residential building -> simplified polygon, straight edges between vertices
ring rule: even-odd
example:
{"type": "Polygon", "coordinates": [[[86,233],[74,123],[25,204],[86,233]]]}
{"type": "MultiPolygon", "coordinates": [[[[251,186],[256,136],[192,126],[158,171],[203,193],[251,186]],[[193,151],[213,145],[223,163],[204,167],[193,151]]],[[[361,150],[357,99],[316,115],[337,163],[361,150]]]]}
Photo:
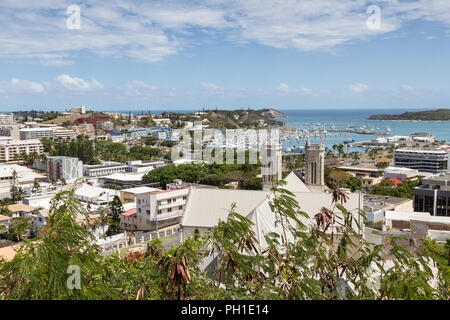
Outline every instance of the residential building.
{"type": "Polygon", "coordinates": [[[20,132],[20,139],[23,140],[37,139],[46,138],[51,138],[54,136],[53,133],[53,128],[24,128],[19,130],[20,132]]]}
{"type": "Polygon", "coordinates": [[[414,210],[417,211],[429,212],[433,216],[450,216],[450,170],[449,172],[437,174],[422,180],[422,185],[414,189],[414,210]]]}
{"type": "Polygon", "coordinates": [[[394,155],[395,163],[395,167],[404,167],[418,170],[426,172],[437,173],[446,169],[447,169],[448,158],[448,153],[446,150],[438,149],[416,149],[404,148],[395,150],[394,155]]]}
{"type": "Polygon", "coordinates": [[[2,231],[3,228],[3,232],[4,232],[8,231],[10,222],[12,218],[8,216],[0,215],[0,233],[1,235],[2,231]]]}
{"type": "Polygon", "coordinates": [[[189,192],[189,188],[179,188],[181,189],[162,190],[144,193],[136,194],[136,213],[126,216],[122,216],[121,223],[121,228],[127,230],[155,230],[178,224],[180,221],[184,211],[189,192]]]}
{"type": "Polygon", "coordinates": [[[70,139],[74,139],[77,137],[77,133],[73,130],[64,128],[65,127],[55,127],[57,128],[53,128],[53,137],[56,138],[70,139]]]}
{"type": "Polygon", "coordinates": [[[360,178],[362,185],[362,186],[370,188],[374,186],[375,185],[379,184],[383,179],[382,177],[370,177],[366,176],[360,178]]]}
{"type": "Polygon", "coordinates": [[[14,161],[16,156],[14,155],[23,153],[27,154],[27,155],[34,152],[38,154],[43,154],[43,144],[37,139],[30,139],[28,140],[0,140],[0,162],[5,162],[14,161]]]}
{"type": "Polygon", "coordinates": [[[21,126],[19,125],[0,125],[0,136],[3,137],[8,137],[12,139],[13,140],[20,140],[20,132],[21,126]]]}
{"type": "Polygon", "coordinates": [[[73,157],[56,156],[54,157],[47,157],[47,169],[48,179],[51,180],[55,179],[60,180],[65,179],[63,180],[69,181],[77,179],[83,177],[83,162],[77,158],[73,157]]]}
{"type": "Polygon", "coordinates": [[[120,198],[123,204],[128,203],[135,203],[136,201],[136,196],[140,194],[146,193],[150,193],[156,191],[160,191],[160,189],[148,187],[137,187],[133,188],[125,189],[120,190],[120,198]]]}
{"type": "Polygon", "coordinates": [[[92,123],[85,123],[74,126],[69,126],[68,129],[74,131],[76,135],[77,136],[81,135],[90,137],[95,136],[95,129],[92,123]]]}
{"type": "Polygon", "coordinates": [[[15,123],[14,120],[14,115],[13,113],[9,113],[7,114],[1,113],[0,116],[0,124],[11,124],[15,123]]]}
{"type": "Polygon", "coordinates": [[[22,217],[22,218],[26,218],[31,217],[31,215],[35,212],[37,208],[24,204],[14,204],[8,206],[8,210],[10,211],[12,219],[13,218],[22,217]]]}

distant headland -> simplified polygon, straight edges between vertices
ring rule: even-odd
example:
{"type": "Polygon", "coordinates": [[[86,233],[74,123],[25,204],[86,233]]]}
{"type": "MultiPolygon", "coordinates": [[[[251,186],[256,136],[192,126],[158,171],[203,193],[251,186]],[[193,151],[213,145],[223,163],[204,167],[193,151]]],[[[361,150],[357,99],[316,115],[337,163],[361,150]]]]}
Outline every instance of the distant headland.
{"type": "Polygon", "coordinates": [[[450,109],[440,109],[436,110],[425,111],[413,112],[407,112],[400,114],[395,115],[391,114],[383,114],[371,115],[367,120],[389,120],[424,121],[450,121],[450,109]]]}

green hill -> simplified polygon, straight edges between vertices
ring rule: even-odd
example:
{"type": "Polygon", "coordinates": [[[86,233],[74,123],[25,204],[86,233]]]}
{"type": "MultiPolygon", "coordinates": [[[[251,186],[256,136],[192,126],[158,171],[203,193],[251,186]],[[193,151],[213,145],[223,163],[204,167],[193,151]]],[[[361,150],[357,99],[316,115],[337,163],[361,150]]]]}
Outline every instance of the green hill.
{"type": "Polygon", "coordinates": [[[432,121],[450,121],[450,109],[440,109],[438,110],[423,111],[415,112],[406,112],[402,114],[395,115],[389,114],[383,114],[373,115],[368,118],[370,120],[409,120],[432,121]]]}

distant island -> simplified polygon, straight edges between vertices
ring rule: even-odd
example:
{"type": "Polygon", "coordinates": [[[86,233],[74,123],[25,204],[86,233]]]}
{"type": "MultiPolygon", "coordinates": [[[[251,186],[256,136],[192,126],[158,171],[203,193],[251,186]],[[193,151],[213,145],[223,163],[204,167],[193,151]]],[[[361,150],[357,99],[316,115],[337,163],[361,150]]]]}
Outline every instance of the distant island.
{"type": "Polygon", "coordinates": [[[450,121],[450,109],[441,109],[437,110],[424,111],[414,112],[407,112],[400,114],[395,115],[389,114],[385,114],[371,115],[367,120],[405,120],[428,121],[450,121]]]}

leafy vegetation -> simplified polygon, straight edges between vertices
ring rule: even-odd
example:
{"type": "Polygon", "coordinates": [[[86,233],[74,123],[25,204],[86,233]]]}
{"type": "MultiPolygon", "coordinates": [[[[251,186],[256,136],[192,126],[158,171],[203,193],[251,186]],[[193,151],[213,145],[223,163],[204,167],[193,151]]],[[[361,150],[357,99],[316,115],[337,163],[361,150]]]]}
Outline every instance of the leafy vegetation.
{"type": "Polygon", "coordinates": [[[91,243],[92,235],[74,221],[80,213],[87,219],[87,214],[73,195],[73,190],[58,193],[52,203],[48,223],[42,236],[22,243],[14,259],[9,262],[0,262],[0,299],[9,299],[279,299],[283,300],[294,299],[314,300],[349,299],[391,300],[396,299],[449,299],[449,265],[450,243],[441,244],[429,239],[418,240],[414,247],[421,249],[419,255],[397,244],[397,237],[388,237],[389,246],[368,243],[358,232],[358,214],[345,210],[347,195],[339,189],[333,190],[333,205],[329,208],[323,208],[315,215],[316,225],[307,228],[301,218],[307,216],[290,192],[281,188],[273,188],[274,198],[269,203],[275,215],[275,231],[264,236],[266,246],[257,240],[252,221],[238,214],[233,205],[227,218],[219,222],[212,232],[202,237],[189,238],[175,248],[164,250],[159,240],[152,241],[144,252],[133,252],[124,258],[114,255],[107,257],[99,254],[99,247],[91,243]],[[212,277],[200,269],[200,263],[204,256],[210,256],[217,261],[212,277]],[[70,286],[74,270],[79,270],[79,287],[70,286]],[[437,268],[434,274],[431,267],[434,263],[437,268]]]}
{"type": "Polygon", "coordinates": [[[436,110],[432,110],[415,112],[406,112],[402,114],[398,115],[386,114],[373,115],[369,117],[369,120],[411,120],[434,121],[450,121],[450,109],[440,109],[436,110]]]}

